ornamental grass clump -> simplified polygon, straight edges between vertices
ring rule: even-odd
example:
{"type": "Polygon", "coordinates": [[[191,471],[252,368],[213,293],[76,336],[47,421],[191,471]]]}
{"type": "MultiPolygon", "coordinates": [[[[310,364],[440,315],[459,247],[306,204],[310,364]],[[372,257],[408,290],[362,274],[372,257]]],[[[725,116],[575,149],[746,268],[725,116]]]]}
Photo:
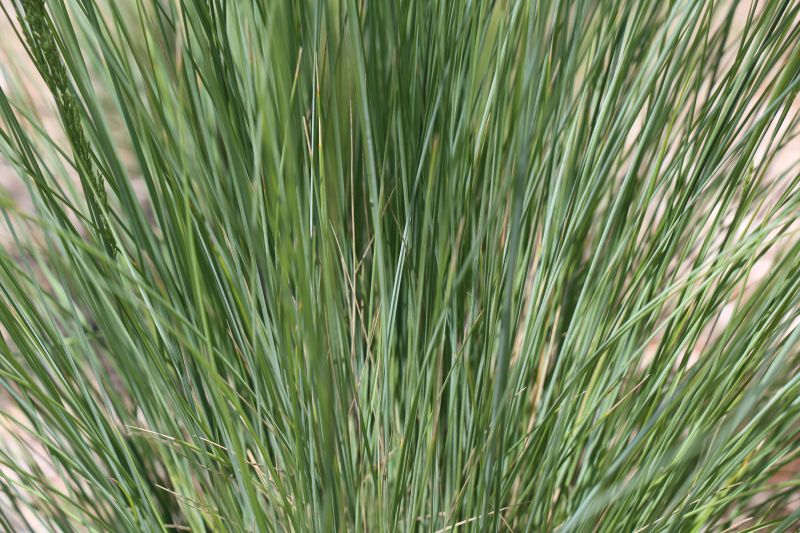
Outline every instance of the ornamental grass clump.
{"type": "Polygon", "coordinates": [[[800,97],[800,2],[793,0],[360,1],[352,0],[13,0],[4,4],[11,39],[25,47],[50,99],[34,102],[20,56],[6,55],[0,103],[0,153],[28,189],[32,211],[2,201],[3,223],[12,238],[0,253],[0,443],[0,529],[55,531],[795,531],[800,523],[800,240],[800,97]]]}

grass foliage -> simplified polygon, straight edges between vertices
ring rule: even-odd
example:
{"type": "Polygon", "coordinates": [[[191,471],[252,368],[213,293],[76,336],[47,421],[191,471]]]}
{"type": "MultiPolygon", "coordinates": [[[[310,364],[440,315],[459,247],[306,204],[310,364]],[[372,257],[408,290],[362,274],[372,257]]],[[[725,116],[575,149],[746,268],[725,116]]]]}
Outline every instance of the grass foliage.
{"type": "Polygon", "coordinates": [[[800,515],[790,503],[800,481],[781,472],[800,455],[800,239],[800,176],[791,142],[799,132],[800,2],[783,0],[383,1],[336,0],[16,0],[6,10],[50,94],[60,122],[47,123],[10,60],[0,101],[0,151],[29,188],[35,214],[3,204],[4,219],[16,241],[0,253],[0,379],[6,436],[0,454],[1,528],[109,531],[655,531],[792,530],[800,515]]]}

